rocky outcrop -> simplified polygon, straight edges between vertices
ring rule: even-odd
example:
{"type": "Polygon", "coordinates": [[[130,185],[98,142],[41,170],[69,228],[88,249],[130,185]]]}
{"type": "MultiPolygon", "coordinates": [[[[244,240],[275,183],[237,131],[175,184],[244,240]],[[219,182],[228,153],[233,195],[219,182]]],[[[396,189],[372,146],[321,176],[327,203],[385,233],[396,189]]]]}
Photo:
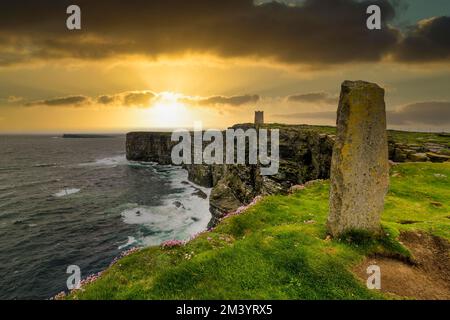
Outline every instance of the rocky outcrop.
{"type": "Polygon", "coordinates": [[[126,135],[126,156],[128,160],[138,161],[155,162],[162,164],[171,164],[171,153],[172,147],[177,143],[171,141],[171,133],[163,132],[131,132],[126,135]]]}
{"type": "MultiPolygon", "coordinates": [[[[287,192],[292,185],[302,184],[311,180],[328,178],[334,137],[305,126],[304,127],[280,128],[280,164],[278,174],[271,176],[261,176],[259,165],[200,165],[194,164],[182,165],[188,172],[188,180],[205,187],[212,187],[210,198],[210,209],[212,216],[210,226],[215,225],[220,218],[225,214],[251,202],[255,196],[287,192]]],[[[171,164],[171,149],[177,143],[170,140],[170,133],[148,132],[133,132],[128,134],[126,143],[127,159],[137,161],[150,161],[165,164],[171,164]]],[[[241,128],[245,130],[253,126],[249,124],[233,126],[234,129],[241,128]]]]}
{"type": "MultiPolygon", "coordinates": [[[[395,162],[425,162],[429,161],[434,162],[444,162],[450,160],[450,144],[438,143],[434,142],[412,143],[401,143],[396,141],[391,137],[389,140],[389,159],[395,162]]],[[[438,134],[444,137],[445,137],[445,134],[438,134]]],[[[449,139],[450,142],[450,136],[449,139]]]]}
{"type": "Polygon", "coordinates": [[[389,178],[388,147],[386,125],[386,114],[384,98],[384,90],[375,84],[361,81],[345,81],[342,85],[337,118],[337,134],[332,157],[330,183],[330,209],[327,226],[332,236],[339,236],[346,232],[354,230],[363,230],[376,233],[380,231],[380,220],[384,205],[384,198],[388,190],[389,178]]]}

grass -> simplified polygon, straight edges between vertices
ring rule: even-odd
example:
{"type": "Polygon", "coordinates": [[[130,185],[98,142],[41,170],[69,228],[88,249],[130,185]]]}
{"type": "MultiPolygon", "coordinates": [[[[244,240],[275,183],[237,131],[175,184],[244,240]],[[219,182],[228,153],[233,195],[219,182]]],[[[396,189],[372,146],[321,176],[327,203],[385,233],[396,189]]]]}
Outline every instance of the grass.
{"type": "Polygon", "coordinates": [[[394,166],[391,171],[391,184],[382,219],[382,223],[386,236],[376,239],[360,233],[352,233],[338,241],[327,238],[325,225],[328,211],[328,181],[317,182],[288,196],[268,196],[240,215],[227,218],[212,232],[205,233],[183,246],[171,248],[150,247],[122,259],[106,271],[100,279],[69,296],[70,299],[379,299],[388,298],[376,291],[368,290],[361,281],[356,278],[350,270],[368,255],[381,252],[408,257],[410,253],[396,239],[400,232],[406,230],[423,230],[450,240],[450,163],[437,164],[429,163],[411,163],[394,166]]]}
{"type": "Polygon", "coordinates": [[[427,142],[430,143],[435,143],[440,144],[446,146],[450,149],[450,143],[449,134],[431,133],[418,132],[402,131],[392,130],[388,130],[388,135],[396,142],[406,144],[415,144],[420,145],[427,142]]]}

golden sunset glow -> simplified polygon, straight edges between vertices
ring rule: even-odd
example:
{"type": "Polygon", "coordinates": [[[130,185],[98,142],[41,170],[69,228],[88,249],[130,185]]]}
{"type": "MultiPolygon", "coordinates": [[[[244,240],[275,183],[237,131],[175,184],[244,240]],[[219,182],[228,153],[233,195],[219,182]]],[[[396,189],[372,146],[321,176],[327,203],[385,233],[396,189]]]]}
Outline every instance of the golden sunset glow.
{"type": "Polygon", "coordinates": [[[149,108],[146,112],[148,115],[149,123],[152,123],[154,127],[169,127],[167,128],[183,126],[186,122],[189,117],[189,112],[186,106],[182,103],[178,101],[180,95],[172,92],[164,92],[159,94],[157,99],[149,108]]]}
{"type": "Polygon", "coordinates": [[[303,1],[260,1],[204,2],[205,10],[179,3],[183,10],[177,10],[179,2],[154,1],[137,12],[120,1],[110,0],[109,7],[122,14],[107,19],[97,1],[85,2],[83,10],[90,13],[89,26],[76,32],[69,32],[62,27],[61,14],[52,5],[44,6],[38,15],[18,7],[14,14],[27,24],[20,27],[8,12],[3,12],[5,24],[0,45],[0,131],[5,133],[84,132],[104,131],[115,132],[156,128],[191,127],[196,120],[211,128],[225,128],[236,123],[252,121],[254,110],[264,110],[267,122],[334,125],[340,82],[360,79],[381,84],[386,90],[388,124],[391,128],[442,131],[450,126],[446,116],[450,107],[450,71],[447,30],[450,23],[450,6],[424,5],[412,0],[407,11],[397,13],[411,23],[406,27],[397,18],[389,17],[378,32],[371,32],[351,16],[359,10],[360,1],[347,0],[344,5],[324,9],[322,1],[311,1],[309,10],[304,10],[303,1]],[[325,20],[317,19],[324,11],[337,12],[325,20]],[[260,16],[269,17],[260,21],[260,16]]]}

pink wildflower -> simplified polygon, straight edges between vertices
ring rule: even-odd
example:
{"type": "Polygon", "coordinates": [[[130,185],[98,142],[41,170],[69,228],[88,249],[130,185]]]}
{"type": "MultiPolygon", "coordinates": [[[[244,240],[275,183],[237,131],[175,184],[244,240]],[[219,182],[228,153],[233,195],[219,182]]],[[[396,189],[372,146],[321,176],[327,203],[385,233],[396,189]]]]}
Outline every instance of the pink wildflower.
{"type": "Polygon", "coordinates": [[[179,240],[168,240],[161,243],[161,247],[164,248],[171,248],[175,247],[182,246],[185,244],[185,241],[179,240]]]}

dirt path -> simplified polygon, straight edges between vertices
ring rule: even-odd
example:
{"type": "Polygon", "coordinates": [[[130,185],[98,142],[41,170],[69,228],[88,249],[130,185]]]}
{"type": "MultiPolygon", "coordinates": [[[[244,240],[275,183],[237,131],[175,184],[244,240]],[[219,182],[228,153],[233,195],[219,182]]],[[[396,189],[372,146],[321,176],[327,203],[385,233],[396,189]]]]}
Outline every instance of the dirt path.
{"type": "Polygon", "coordinates": [[[379,265],[381,272],[381,292],[399,297],[404,297],[418,299],[450,299],[450,243],[444,239],[421,232],[403,232],[399,239],[413,254],[415,265],[394,259],[385,257],[374,257],[368,258],[361,264],[353,270],[365,283],[368,277],[366,270],[369,265],[379,265]]]}

